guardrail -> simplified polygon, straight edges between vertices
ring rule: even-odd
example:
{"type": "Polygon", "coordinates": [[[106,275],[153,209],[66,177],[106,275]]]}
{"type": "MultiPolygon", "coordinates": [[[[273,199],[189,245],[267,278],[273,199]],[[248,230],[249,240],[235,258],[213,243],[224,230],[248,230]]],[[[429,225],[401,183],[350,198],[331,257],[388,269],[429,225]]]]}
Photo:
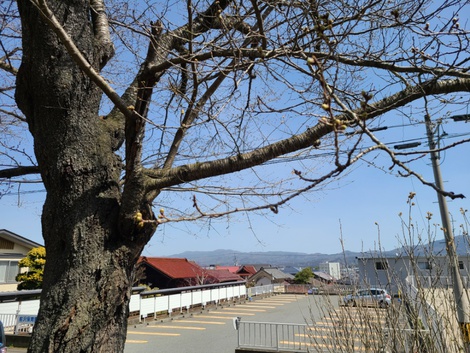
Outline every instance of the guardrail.
{"type": "Polygon", "coordinates": [[[272,323],[266,322],[246,322],[239,320],[237,324],[238,328],[238,348],[247,348],[254,349],[259,348],[278,351],[308,352],[309,340],[308,331],[308,326],[304,324],[272,323]]]}
{"type": "Polygon", "coordinates": [[[254,350],[280,352],[294,352],[298,353],[309,352],[362,351],[370,351],[412,353],[416,352],[420,344],[424,347],[428,347],[423,340],[430,339],[430,331],[398,328],[384,328],[382,332],[373,332],[374,337],[366,337],[371,342],[363,342],[355,339],[355,328],[360,330],[364,328],[352,326],[348,328],[342,327],[333,327],[329,325],[316,325],[280,323],[242,321],[240,317],[234,321],[234,325],[238,332],[238,351],[249,350],[254,350]]]}

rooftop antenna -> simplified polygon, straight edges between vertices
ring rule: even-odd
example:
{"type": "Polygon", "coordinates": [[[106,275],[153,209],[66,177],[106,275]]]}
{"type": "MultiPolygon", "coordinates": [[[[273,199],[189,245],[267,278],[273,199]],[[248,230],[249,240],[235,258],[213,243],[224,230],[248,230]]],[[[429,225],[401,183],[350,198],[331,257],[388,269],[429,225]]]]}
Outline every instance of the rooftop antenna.
{"type": "Polygon", "coordinates": [[[234,256],[233,260],[234,266],[238,266],[238,260],[236,254],[234,254],[234,256]]]}

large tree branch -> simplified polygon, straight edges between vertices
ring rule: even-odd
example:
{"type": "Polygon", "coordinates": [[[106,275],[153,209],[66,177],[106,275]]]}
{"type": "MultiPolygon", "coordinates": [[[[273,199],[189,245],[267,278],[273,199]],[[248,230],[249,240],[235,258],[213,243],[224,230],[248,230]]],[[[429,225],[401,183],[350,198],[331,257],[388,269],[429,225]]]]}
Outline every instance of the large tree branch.
{"type": "MultiPolygon", "coordinates": [[[[233,173],[259,165],[278,157],[284,155],[310,147],[319,139],[334,131],[334,125],[326,124],[322,122],[302,133],[266,146],[250,152],[217,160],[180,166],[169,170],[146,170],[144,174],[148,175],[147,186],[147,191],[158,190],[167,187],[211,177],[233,173]]],[[[423,97],[428,95],[443,94],[463,91],[470,92],[470,79],[459,79],[439,81],[432,80],[421,85],[411,86],[386,98],[368,106],[366,111],[359,110],[352,113],[364,120],[368,120],[423,97]]],[[[345,113],[334,118],[343,121],[352,121],[351,113],[345,113]]]]}
{"type": "Polygon", "coordinates": [[[240,154],[223,159],[186,165],[173,168],[169,170],[146,170],[145,172],[149,179],[147,182],[147,188],[149,191],[175,185],[210,177],[232,173],[253,167],[280,156],[312,146],[319,138],[328,134],[333,129],[331,125],[325,124],[319,124],[301,134],[295,135],[289,138],[269,145],[247,153],[240,154]]]}
{"type": "Polygon", "coordinates": [[[151,67],[151,71],[155,74],[162,72],[174,66],[190,61],[202,61],[214,58],[230,57],[261,58],[267,59],[275,57],[295,57],[304,60],[305,56],[310,57],[315,57],[318,59],[327,59],[338,63],[356,67],[364,67],[380,69],[386,71],[404,73],[427,74],[432,74],[440,77],[445,76],[453,77],[470,78],[470,73],[465,70],[460,70],[451,68],[423,66],[412,66],[400,65],[396,63],[384,61],[378,58],[378,60],[358,58],[352,58],[346,55],[321,52],[309,52],[290,50],[285,48],[268,50],[262,50],[259,48],[230,48],[228,49],[215,49],[205,53],[190,54],[172,58],[164,62],[158,64],[151,67]]]}
{"type": "MultiPolygon", "coordinates": [[[[233,0],[215,0],[208,9],[188,24],[170,32],[163,33],[163,25],[159,22],[151,24],[151,33],[149,46],[146,57],[137,76],[137,97],[135,105],[132,109],[133,115],[125,117],[126,159],[126,182],[123,192],[121,211],[124,213],[138,209],[143,205],[139,203],[146,203],[146,195],[142,193],[145,187],[142,182],[143,174],[140,160],[145,123],[154,87],[163,73],[152,70],[155,65],[166,61],[171,51],[178,50],[189,40],[209,30],[218,26],[220,14],[233,0]]],[[[151,217],[151,209],[146,217],[151,217]]]]}
{"type": "Polygon", "coordinates": [[[94,29],[96,46],[98,46],[98,52],[100,56],[99,60],[100,64],[100,68],[103,68],[109,60],[114,54],[114,46],[111,39],[109,28],[108,18],[105,10],[105,6],[103,0],[90,0],[91,14],[94,29]]]}
{"type": "Polygon", "coordinates": [[[35,166],[22,166],[18,167],[0,170],[0,178],[10,179],[15,177],[28,175],[32,174],[36,174],[40,173],[39,167],[35,166]]]}
{"type": "MultiPolygon", "coordinates": [[[[237,65],[240,60],[239,56],[233,54],[233,52],[228,52],[226,56],[229,57],[233,56],[233,58],[229,64],[217,74],[216,78],[199,100],[191,109],[187,111],[180,127],[176,133],[174,139],[170,148],[163,168],[166,169],[171,167],[177,155],[178,150],[187,130],[199,115],[200,112],[209,99],[216,91],[237,65]]],[[[254,32],[260,29],[261,23],[269,14],[273,10],[270,7],[263,15],[259,14],[257,23],[251,27],[248,28],[248,32],[254,32]]],[[[251,45],[254,38],[252,37],[246,38],[241,46],[243,48],[251,45]]],[[[259,50],[255,51],[259,54],[259,50]]]]}

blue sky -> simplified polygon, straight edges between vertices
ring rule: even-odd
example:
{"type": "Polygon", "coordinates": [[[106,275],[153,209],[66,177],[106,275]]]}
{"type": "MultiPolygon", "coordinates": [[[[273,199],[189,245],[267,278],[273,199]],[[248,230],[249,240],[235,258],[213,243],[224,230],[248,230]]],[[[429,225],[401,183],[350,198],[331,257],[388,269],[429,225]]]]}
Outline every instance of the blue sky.
{"type": "MultiPolygon", "coordinates": [[[[268,213],[263,216],[254,214],[233,216],[230,220],[224,219],[212,220],[209,228],[208,222],[168,224],[160,227],[144,251],[146,256],[162,256],[176,254],[185,251],[227,249],[258,252],[265,251],[291,251],[309,253],[337,253],[343,251],[340,240],[342,236],[345,250],[358,251],[373,249],[379,246],[388,251],[403,244],[404,238],[399,213],[406,219],[409,207],[407,200],[410,191],[415,193],[412,217],[418,231],[425,228],[427,211],[433,213],[433,223],[440,223],[436,194],[431,188],[422,185],[416,178],[402,178],[387,174],[380,170],[361,163],[347,176],[319,191],[297,198],[287,207],[280,209],[278,214],[268,213]]],[[[42,244],[40,221],[40,216],[44,193],[5,196],[0,201],[1,222],[0,226],[42,244]]],[[[462,222],[459,208],[469,208],[470,186],[468,179],[470,172],[468,157],[470,153],[470,143],[443,152],[441,168],[446,190],[464,194],[468,198],[455,200],[448,203],[457,233],[462,222]]],[[[414,162],[413,167],[429,181],[433,178],[429,157],[414,162]]],[[[447,122],[445,129],[450,136],[456,133],[470,134],[470,123],[447,122]]],[[[418,138],[425,138],[424,127],[414,132],[418,138]]],[[[279,168],[286,173],[293,167],[279,168]]],[[[441,234],[433,235],[438,239],[442,238],[441,234]]],[[[456,142],[449,138],[447,144],[456,142]]],[[[382,164],[389,167],[385,159],[382,164]]],[[[37,185],[33,189],[37,190],[41,187],[37,185]]]]}
{"type": "MultiPolygon", "coordinates": [[[[360,162],[346,177],[314,192],[294,199],[288,206],[280,209],[278,215],[269,212],[263,215],[253,214],[238,214],[228,219],[220,219],[195,223],[178,223],[161,225],[144,251],[144,255],[153,256],[171,255],[189,250],[205,250],[228,249],[243,251],[292,251],[308,253],[337,253],[342,251],[341,236],[346,250],[357,251],[372,249],[378,247],[389,250],[402,245],[404,238],[399,213],[407,215],[409,206],[406,201],[410,192],[415,192],[413,218],[418,232],[426,226],[426,212],[434,213],[433,222],[440,223],[436,194],[431,188],[424,186],[415,178],[401,178],[385,173],[391,162],[385,158],[368,156],[369,160],[374,160],[384,171],[360,162]]],[[[42,244],[40,220],[41,209],[45,194],[40,192],[16,194],[14,188],[10,194],[0,199],[0,228],[7,229],[42,244]]],[[[446,190],[470,196],[469,167],[470,144],[467,143],[442,153],[442,172],[446,190]]],[[[420,125],[414,128],[406,127],[405,119],[388,117],[389,126],[396,126],[379,136],[386,142],[405,142],[415,138],[424,140],[421,150],[426,149],[424,125],[420,125]]],[[[455,134],[470,134],[470,123],[448,121],[443,128],[451,136],[455,134]]],[[[413,168],[429,181],[433,180],[431,164],[427,157],[412,163],[413,168]]],[[[292,165],[278,164],[257,170],[274,173],[282,179],[292,177],[292,165]]],[[[457,230],[461,220],[459,208],[469,208],[468,199],[449,201],[449,209],[456,220],[454,224],[457,230]]],[[[176,208],[191,205],[190,195],[183,195],[178,204],[170,205],[176,208]]],[[[22,185],[20,190],[42,190],[42,185],[22,185]]],[[[436,116],[452,116],[445,106],[436,116]]],[[[378,76],[370,75],[369,80],[372,88],[378,76]]],[[[454,114],[470,113],[467,106],[454,114]]],[[[379,93],[388,94],[384,88],[379,85],[379,93]]],[[[443,140],[448,145],[458,139],[443,140]]],[[[409,116],[414,111],[407,106],[409,116]]],[[[276,125],[270,133],[277,132],[276,125]]],[[[438,233],[437,238],[443,237],[438,233]]]]}

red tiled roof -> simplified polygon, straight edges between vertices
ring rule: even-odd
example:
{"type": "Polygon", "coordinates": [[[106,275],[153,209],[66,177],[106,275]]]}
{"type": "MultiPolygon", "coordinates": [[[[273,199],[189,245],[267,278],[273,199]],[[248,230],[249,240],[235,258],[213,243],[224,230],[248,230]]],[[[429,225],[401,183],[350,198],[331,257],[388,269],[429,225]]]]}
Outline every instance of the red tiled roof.
{"type": "Polygon", "coordinates": [[[216,266],[215,269],[218,270],[227,270],[232,273],[234,274],[238,271],[240,267],[238,266],[216,266]]]}
{"type": "Polygon", "coordinates": [[[246,273],[252,275],[254,275],[257,271],[255,267],[250,265],[246,265],[241,267],[240,268],[237,272],[237,274],[242,273],[246,273]]]}
{"type": "Polygon", "coordinates": [[[195,263],[191,262],[184,258],[173,258],[141,257],[140,262],[144,262],[153,267],[157,270],[163,273],[169,277],[175,279],[179,279],[200,277],[203,273],[203,269],[195,263]]]}
{"type": "Polygon", "coordinates": [[[210,276],[213,277],[216,281],[220,283],[225,282],[230,282],[241,281],[242,279],[241,277],[237,275],[230,272],[229,270],[225,269],[209,269],[204,271],[210,276]]]}

